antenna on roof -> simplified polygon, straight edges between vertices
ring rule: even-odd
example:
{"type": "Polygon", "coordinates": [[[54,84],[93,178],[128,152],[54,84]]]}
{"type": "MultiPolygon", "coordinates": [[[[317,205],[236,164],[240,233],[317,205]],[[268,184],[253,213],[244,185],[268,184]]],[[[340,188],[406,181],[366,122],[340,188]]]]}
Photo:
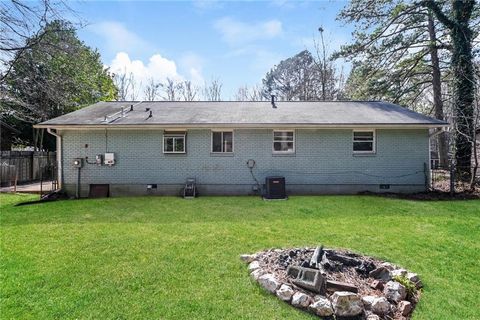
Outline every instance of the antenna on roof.
{"type": "Polygon", "coordinates": [[[271,96],[271,102],[272,108],[277,108],[276,104],[275,103],[275,96],[273,93],[271,96]]]}
{"type": "Polygon", "coordinates": [[[133,106],[135,105],[131,105],[129,110],[125,107],[121,106],[120,111],[118,111],[114,113],[105,115],[103,121],[102,119],[102,123],[107,124],[111,123],[115,121],[120,118],[126,117],[129,112],[133,111],[133,106]]]}

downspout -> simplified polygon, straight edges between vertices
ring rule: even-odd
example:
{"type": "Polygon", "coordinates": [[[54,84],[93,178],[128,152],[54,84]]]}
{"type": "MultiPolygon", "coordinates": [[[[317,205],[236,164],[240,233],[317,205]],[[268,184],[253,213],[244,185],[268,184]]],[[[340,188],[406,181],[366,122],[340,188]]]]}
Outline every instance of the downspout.
{"type": "Polygon", "coordinates": [[[51,128],[47,128],[47,132],[52,135],[56,137],[57,152],[56,156],[57,164],[57,171],[58,189],[62,189],[63,183],[63,175],[62,148],[62,136],[56,132],[52,131],[52,129],[51,128]]]}

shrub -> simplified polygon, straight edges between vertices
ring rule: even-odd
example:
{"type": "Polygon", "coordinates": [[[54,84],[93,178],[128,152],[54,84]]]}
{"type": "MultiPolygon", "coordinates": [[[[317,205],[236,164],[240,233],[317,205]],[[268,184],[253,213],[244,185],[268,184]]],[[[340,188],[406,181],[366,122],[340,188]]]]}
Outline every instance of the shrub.
{"type": "Polygon", "coordinates": [[[403,285],[406,289],[407,295],[407,299],[413,298],[415,295],[417,291],[415,284],[408,279],[407,277],[403,276],[396,276],[392,279],[395,281],[403,285]]]}

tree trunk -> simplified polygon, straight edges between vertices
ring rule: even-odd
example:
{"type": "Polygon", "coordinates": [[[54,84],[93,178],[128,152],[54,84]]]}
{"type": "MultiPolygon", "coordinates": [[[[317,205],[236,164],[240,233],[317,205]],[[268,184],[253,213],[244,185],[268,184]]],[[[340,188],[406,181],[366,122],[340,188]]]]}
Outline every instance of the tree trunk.
{"type": "MultiPolygon", "coordinates": [[[[441,86],[441,76],[438,53],[437,46],[437,41],[435,27],[434,22],[433,15],[429,10],[428,19],[428,29],[430,41],[430,52],[432,67],[432,81],[433,91],[434,109],[435,117],[440,120],[445,120],[444,116],[442,95],[441,86]]],[[[440,167],[448,167],[448,148],[447,137],[445,131],[437,136],[437,141],[439,157],[440,167]]]]}
{"type": "Polygon", "coordinates": [[[474,138],[473,145],[473,156],[474,162],[472,171],[472,175],[470,181],[470,190],[473,191],[475,190],[476,182],[477,177],[476,177],[478,169],[479,164],[478,163],[477,144],[476,140],[474,138]]]}
{"type": "Polygon", "coordinates": [[[472,47],[472,32],[469,26],[469,19],[465,19],[464,4],[469,1],[454,0],[453,3],[453,10],[454,16],[458,19],[451,30],[451,34],[453,46],[452,59],[452,64],[454,75],[454,105],[456,121],[456,128],[458,132],[456,136],[456,157],[457,167],[459,171],[468,180],[470,176],[472,149],[471,139],[474,139],[473,121],[474,111],[473,105],[474,101],[474,77],[472,47]]]}
{"type": "Polygon", "coordinates": [[[33,132],[34,144],[33,148],[34,146],[34,151],[38,151],[38,137],[39,137],[38,133],[38,129],[35,129],[34,127],[33,132]]]}
{"type": "Polygon", "coordinates": [[[451,0],[451,9],[448,15],[440,8],[441,3],[431,0],[425,0],[422,4],[431,9],[439,21],[449,29],[452,42],[452,55],[451,62],[453,73],[453,102],[456,134],[455,141],[456,150],[455,155],[457,171],[463,181],[469,181],[471,174],[472,146],[471,142],[474,138],[474,127],[473,123],[474,109],[474,85],[475,81],[474,76],[472,46],[473,32],[470,26],[470,21],[475,5],[475,0],[451,0]]]}
{"type": "Polygon", "coordinates": [[[40,138],[39,147],[39,151],[43,151],[43,146],[44,134],[44,130],[43,128],[38,130],[40,130],[40,138]]]}

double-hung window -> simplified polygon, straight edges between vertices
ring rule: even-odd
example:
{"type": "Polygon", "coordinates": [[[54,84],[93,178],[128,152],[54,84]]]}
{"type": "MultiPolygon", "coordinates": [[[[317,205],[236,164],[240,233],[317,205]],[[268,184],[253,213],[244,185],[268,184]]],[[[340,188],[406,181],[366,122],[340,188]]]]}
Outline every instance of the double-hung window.
{"type": "Polygon", "coordinates": [[[375,153],[375,131],[373,130],[354,130],[353,133],[353,152],[356,153],[375,153]]]}
{"type": "Polygon", "coordinates": [[[185,153],[186,147],[185,148],[186,142],[186,136],[185,132],[165,132],[163,138],[163,152],[166,153],[185,153]]]}
{"type": "Polygon", "coordinates": [[[232,153],[233,151],[233,131],[212,131],[212,153],[232,153]]]}
{"type": "Polygon", "coordinates": [[[278,154],[287,153],[294,153],[295,151],[295,132],[292,130],[274,130],[273,133],[273,153],[280,153],[278,154]]]}

